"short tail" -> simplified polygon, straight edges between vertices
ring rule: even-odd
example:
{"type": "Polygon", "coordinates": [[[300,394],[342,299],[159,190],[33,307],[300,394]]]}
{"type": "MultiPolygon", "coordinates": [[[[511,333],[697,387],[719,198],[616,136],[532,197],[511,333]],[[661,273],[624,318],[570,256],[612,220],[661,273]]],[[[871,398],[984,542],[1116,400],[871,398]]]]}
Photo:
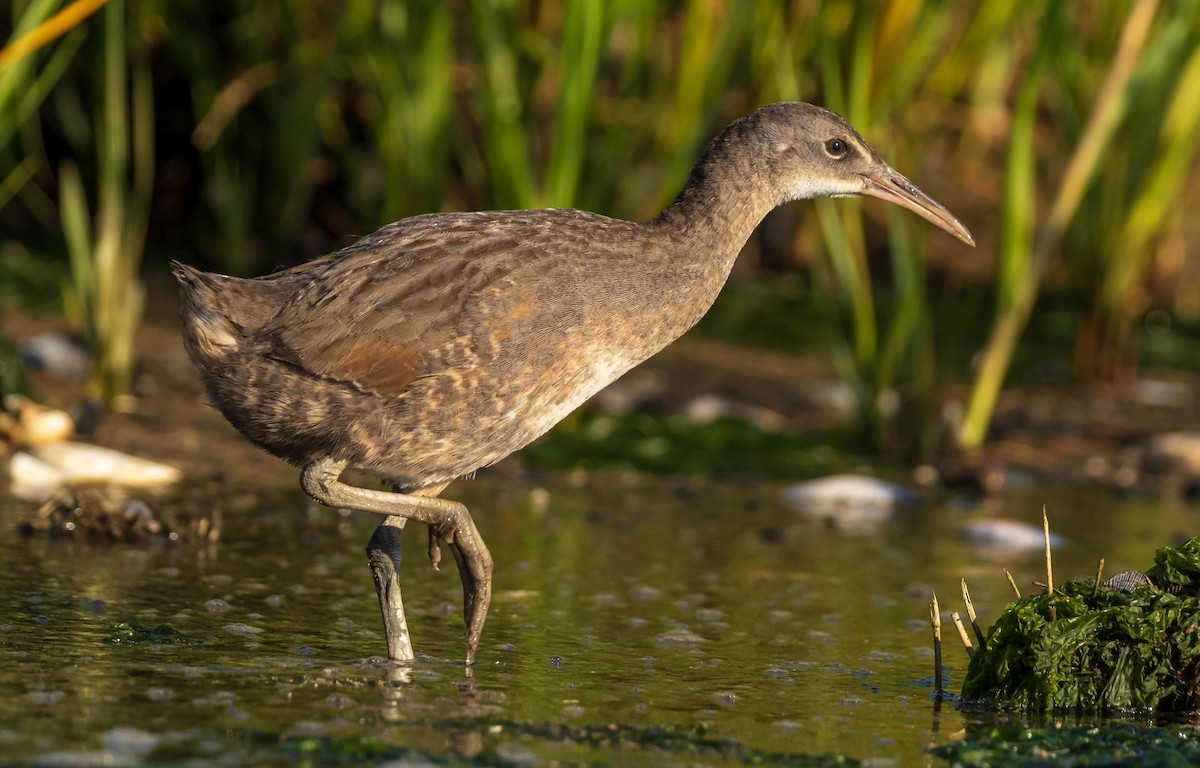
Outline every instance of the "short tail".
{"type": "Polygon", "coordinates": [[[206,368],[225,359],[238,348],[242,335],[241,329],[228,315],[226,306],[221,299],[222,281],[234,279],[207,273],[177,261],[171,261],[171,269],[181,289],[181,319],[184,341],[191,359],[202,368],[206,368]]]}

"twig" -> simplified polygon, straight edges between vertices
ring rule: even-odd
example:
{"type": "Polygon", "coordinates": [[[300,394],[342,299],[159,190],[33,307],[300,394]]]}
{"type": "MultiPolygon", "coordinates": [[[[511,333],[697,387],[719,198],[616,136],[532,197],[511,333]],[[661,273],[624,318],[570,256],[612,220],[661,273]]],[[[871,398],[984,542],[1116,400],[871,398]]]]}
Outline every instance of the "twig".
{"type": "Polygon", "coordinates": [[[1092,596],[1093,598],[1097,597],[1101,584],[1102,575],[1105,562],[1104,558],[1102,557],[1099,559],[1092,596]]]}
{"type": "Polygon", "coordinates": [[[969,657],[974,658],[975,650],[960,615],[957,611],[952,611],[951,617],[960,636],[960,638],[967,652],[969,657]]]}
{"type": "Polygon", "coordinates": [[[961,587],[967,614],[981,649],[984,645],[985,641],[984,635],[978,623],[976,615],[965,578],[961,579],[961,587]]]}

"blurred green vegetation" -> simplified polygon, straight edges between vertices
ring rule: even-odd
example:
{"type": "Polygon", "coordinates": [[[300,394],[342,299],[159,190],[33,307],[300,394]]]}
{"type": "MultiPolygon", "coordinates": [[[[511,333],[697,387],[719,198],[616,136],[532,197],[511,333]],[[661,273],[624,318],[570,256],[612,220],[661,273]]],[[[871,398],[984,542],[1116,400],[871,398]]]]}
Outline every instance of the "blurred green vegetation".
{"type": "Polygon", "coordinates": [[[784,478],[810,477],[848,471],[853,465],[853,441],[828,434],[796,436],[769,431],[737,419],[723,418],[701,424],[681,414],[607,413],[585,406],[567,417],[562,429],[554,430],[524,450],[527,457],[542,466],[559,469],[621,467],[652,473],[709,476],[772,476],[784,478]]]}
{"type": "MultiPolygon", "coordinates": [[[[113,0],[91,18],[77,12],[44,47],[0,60],[0,240],[18,240],[48,261],[72,253],[67,306],[111,369],[132,365],[125,343],[141,305],[136,276],[144,238],[152,265],[174,256],[233,274],[259,274],[336,248],[388,221],[426,211],[569,205],[638,220],[656,215],[678,192],[703,144],[728,121],[766,102],[799,99],[823,104],[845,115],[889,162],[947,205],[975,231],[980,248],[972,253],[906,212],[855,200],[821,201],[775,215],[752,242],[752,269],[801,275],[777,311],[832,340],[833,360],[857,397],[861,436],[867,445],[892,444],[902,434],[916,455],[935,451],[948,337],[979,353],[972,392],[956,440],[969,451],[983,444],[995,403],[1044,284],[1054,289],[1072,327],[1075,376],[1123,381],[1136,371],[1146,313],[1165,312],[1175,328],[1200,319],[1200,282],[1186,278],[1195,269],[1197,224],[1186,201],[1196,192],[1200,117],[1200,0],[1038,3],[929,0],[674,1],[456,0],[445,2],[238,0],[219,4],[113,0]],[[955,302],[945,294],[965,295],[991,327],[968,339],[938,309],[955,302]]],[[[79,1],[14,0],[10,43],[79,1]]],[[[98,390],[109,398],[127,386],[127,375],[97,370],[98,390]]],[[[763,337],[774,346],[777,331],[789,318],[762,318],[763,337]]]]}

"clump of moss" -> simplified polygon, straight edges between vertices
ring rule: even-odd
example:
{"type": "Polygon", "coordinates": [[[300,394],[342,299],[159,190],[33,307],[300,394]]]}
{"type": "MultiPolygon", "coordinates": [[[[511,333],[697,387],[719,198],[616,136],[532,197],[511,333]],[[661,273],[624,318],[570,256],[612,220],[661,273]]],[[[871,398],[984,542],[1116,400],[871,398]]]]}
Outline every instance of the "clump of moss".
{"type": "Polygon", "coordinates": [[[1148,711],[1178,713],[1200,711],[1200,548],[1200,536],[1177,548],[1160,548],[1144,582],[1126,592],[1089,580],[1066,583],[1052,593],[1029,596],[1009,605],[990,629],[983,647],[971,660],[963,686],[963,701],[996,709],[1021,711],[1094,710],[1105,712],[1148,711]]]}

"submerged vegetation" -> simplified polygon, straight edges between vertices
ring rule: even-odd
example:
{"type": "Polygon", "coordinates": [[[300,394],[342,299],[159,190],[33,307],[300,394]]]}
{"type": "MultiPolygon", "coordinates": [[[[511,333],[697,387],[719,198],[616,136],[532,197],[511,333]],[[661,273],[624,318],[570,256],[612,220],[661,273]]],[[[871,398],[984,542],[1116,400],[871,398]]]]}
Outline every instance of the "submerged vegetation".
{"type": "Polygon", "coordinates": [[[114,625],[111,629],[108,641],[117,645],[128,645],[149,644],[153,645],[172,644],[188,644],[196,641],[187,637],[166,623],[151,627],[139,624],[122,622],[114,625]]]}
{"type": "MultiPolygon", "coordinates": [[[[1120,380],[1137,364],[1139,322],[1151,310],[1185,322],[1200,316],[1200,290],[1179,275],[1195,257],[1182,201],[1195,192],[1200,109],[1200,2],[1022,3],[833,0],[756,4],[711,0],[682,2],[344,2],[319,4],[244,0],[220,6],[147,0],[18,0],[10,5],[12,33],[0,64],[0,239],[20,242],[33,262],[69,252],[68,308],[96,351],[93,392],[109,400],[128,389],[133,362],[129,349],[142,298],[137,278],[144,240],[154,265],[180,254],[234,274],[257,274],[323,252],[390,220],[430,210],[570,205],[636,219],[655,215],[679,189],[703,144],[722,124],[764,102],[797,99],[822,103],[845,115],[896,166],[950,205],[979,235],[979,254],[953,254],[968,279],[994,285],[994,321],[956,438],[968,451],[981,446],[1018,341],[1045,280],[1071,295],[1078,376],[1120,380]]],[[[901,212],[836,200],[777,216],[751,246],[758,269],[799,272],[832,342],[837,370],[856,397],[861,433],[873,445],[908,443],[906,451],[928,454],[937,442],[934,422],[943,393],[942,326],[929,275],[955,271],[940,235],[901,212]]],[[[0,284],[14,266],[0,258],[0,284]]]]}
{"type": "Polygon", "coordinates": [[[1085,768],[1096,766],[1107,768],[1168,768],[1197,764],[1200,760],[1200,730],[1191,725],[1178,725],[1161,728],[1148,728],[1126,723],[1111,723],[1095,727],[1079,727],[1005,725],[987,729],[961,740],[933,747],[930,751],[950,764],[964,768],[981,768],[1001,765],[1016,768],[1024,766],[1054,766],[1058,768],[1085,768]]]}
{"type": "MultiPolygon", "coordinates": [[[[411,746],[393,743],[374,734],[334,736],[309,736],[287,733],[249,732],[244,735],[242,757],[259,761],[285,759],[297,764],[326,766],[359,765],[369,761],[400,765],[489,766],[500,768],[534,764],[538,760],[523,744],[532,743],[565,751],[585,749],[611,755],[610,760],[590,761],[586,764],[606,765],[639,760],[661,761],[675,757],[705,758],[740,764],[802,768],[848,768],[863,765],[862,761],[838,753],[820,754],[763,751],[713,733],[703,726],[687,727],[582,726],[575,727],[483,717],[470,719],[450,719],[429,724],[443,734],[503,734],[509,741],[501,748],[487,747],[467,757],[433,755],[411,746]]],[[[180,752],[185,745],[173,745],[180,752]]]]}
{"type": "Polygon", "coordinates": [[[1162,548],[1156,553],[1155,564],[1136,587],[1090,580],[1070,582],[1045,593],[1028,596],[1009,605],[989,630],[982,648],[973,655],[961,691],[964,701],[995,709],[1028,712],[1068,711],[1190,713],[1200,710],[1200,537],[1196,537],[1177,548],[1162,548]]]}

